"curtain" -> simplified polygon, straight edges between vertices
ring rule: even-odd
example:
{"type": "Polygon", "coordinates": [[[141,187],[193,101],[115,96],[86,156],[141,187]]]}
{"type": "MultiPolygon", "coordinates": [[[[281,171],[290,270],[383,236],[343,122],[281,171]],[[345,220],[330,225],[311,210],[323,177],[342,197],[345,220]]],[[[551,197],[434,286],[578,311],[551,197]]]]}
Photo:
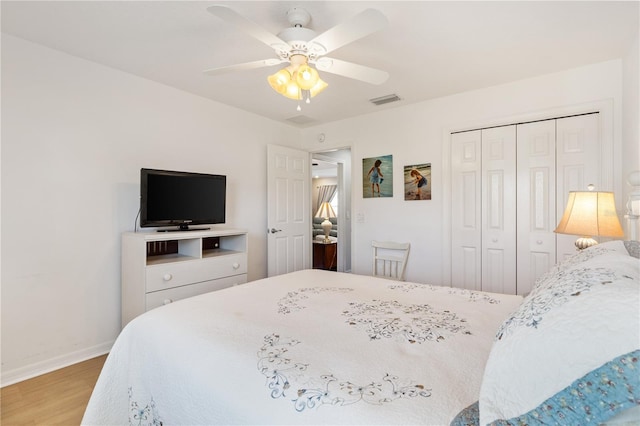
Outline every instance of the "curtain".
{"type": "Polygon", "coordinates": [[[318,196],[316,207],[314,213],[317,212],[323,202],[330,202],[333,197],[337,191],[337,185],[323,185],[319,187],[318,196]]]}

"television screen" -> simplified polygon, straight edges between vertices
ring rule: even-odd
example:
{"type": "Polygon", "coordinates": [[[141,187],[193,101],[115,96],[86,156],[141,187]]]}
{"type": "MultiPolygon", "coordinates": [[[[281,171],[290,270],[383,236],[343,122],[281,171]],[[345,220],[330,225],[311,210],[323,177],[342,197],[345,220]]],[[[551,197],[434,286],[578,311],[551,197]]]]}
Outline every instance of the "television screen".
{"type": "Polygon", "coordinates": [[[142,168],[141,173],[141,212],[140,227],[178,226],[185,231],[189,225],[206,224],[217,224],[225,222],[226,176],[220,175],[161,170],[147,169],[142,168]]]}

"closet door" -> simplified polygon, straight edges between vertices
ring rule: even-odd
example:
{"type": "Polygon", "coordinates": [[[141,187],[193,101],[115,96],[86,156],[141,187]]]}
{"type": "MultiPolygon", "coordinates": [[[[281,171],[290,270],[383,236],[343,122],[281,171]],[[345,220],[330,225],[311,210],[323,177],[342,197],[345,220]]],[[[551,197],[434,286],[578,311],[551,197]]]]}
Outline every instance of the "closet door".
{"type": "MultiPolygon", "coordinates": [[[[599,127],[599,113],[569,117],[558,119],[556,125],[556,164],[557,176],[556,180],[557,200],[556,218],[558,222],[563,215],[569,191],[587,191],[589,183],[595,185],[595,190],[607,191],[612,188],[601,188],[600,185],[602,180],[600,175],[601,163],[599,152],[600,142],[599,127]]],[[[556,259],[559,263],[566,257],[576,253],[575,242],[578,236],[571,235],[557,234],[557,252],[556,259]]]]}
{"type": "Polygon", "coordinates": [[[556,235],[554,231],[556,224],[556,120],[548,120],[517,125],[517,275],[517,294],[523,295],[530,292],[536,279],[556,263],[556,235]]]}
{"type": "Polygon", "coordinates": [[[602,181],[600,126],[598,113],[457,133],[451,136],[452,194],[452,286],[501,293],[528,294],[537,278],[567,256],[575,253],[576,236],[553,233],[562,214],[570,191],[587,190],[588,184],[594,184],[598,190],[612,190],[598,186],[602,181]]]}
{"type": "Polygon", "coordinates": [[[451,232],[452,286],[474,290],[481,290],[482,279],[481,254],[482,247],[481,230],[481,182],[482,174],[481,163],[482,159],[481,150],[481,130],[451,134],[451,143],[452,188],[451,201],[452,227],[451,232]]]}
{"type": "Polygon", "coordinates": [[[516,294],[516,135],[516,125],[486,129],[482,129],[482,282],[481,287],[482,291],[510,294],[516,294]]]}

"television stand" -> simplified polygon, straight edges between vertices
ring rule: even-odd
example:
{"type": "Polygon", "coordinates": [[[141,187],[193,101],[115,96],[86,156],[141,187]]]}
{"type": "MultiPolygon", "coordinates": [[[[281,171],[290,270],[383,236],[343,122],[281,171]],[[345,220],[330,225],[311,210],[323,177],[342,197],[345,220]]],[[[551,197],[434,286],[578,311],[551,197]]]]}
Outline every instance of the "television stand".
{"type": "Polygon", "coordinates": [[[247,282],[248,252],[248,240],[247,231],[242,229],[218,229],[209,231],[164,233],[150,232],[127,232],[122,234],[122,250],[121,265],[122,269],[121,290],[122,303],[121,322],[122,328],[135,317],[154,308],[182,299],[204,293],[218,290],[247,282]]]}

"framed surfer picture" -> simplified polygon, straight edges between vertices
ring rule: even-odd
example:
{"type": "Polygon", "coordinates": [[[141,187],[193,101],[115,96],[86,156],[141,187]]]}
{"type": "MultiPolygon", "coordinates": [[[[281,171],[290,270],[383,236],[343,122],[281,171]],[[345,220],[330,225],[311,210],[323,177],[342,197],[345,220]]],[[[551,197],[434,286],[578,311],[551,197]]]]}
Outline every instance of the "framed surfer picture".
{"type": "Polygon", "coordinates": [[[393,197],[393,165],[392,154],[383,156],[368,158],[363,158],[362,162],[363,194],[363,198],[393,197]]]}
{"type": "Polygon", "coordinates": [[[426,163],[424,164],[404,166],[404,186],[405,200],[431,200],[431,187],[432,182],[431,175],[431,163],[426,163]]]}

